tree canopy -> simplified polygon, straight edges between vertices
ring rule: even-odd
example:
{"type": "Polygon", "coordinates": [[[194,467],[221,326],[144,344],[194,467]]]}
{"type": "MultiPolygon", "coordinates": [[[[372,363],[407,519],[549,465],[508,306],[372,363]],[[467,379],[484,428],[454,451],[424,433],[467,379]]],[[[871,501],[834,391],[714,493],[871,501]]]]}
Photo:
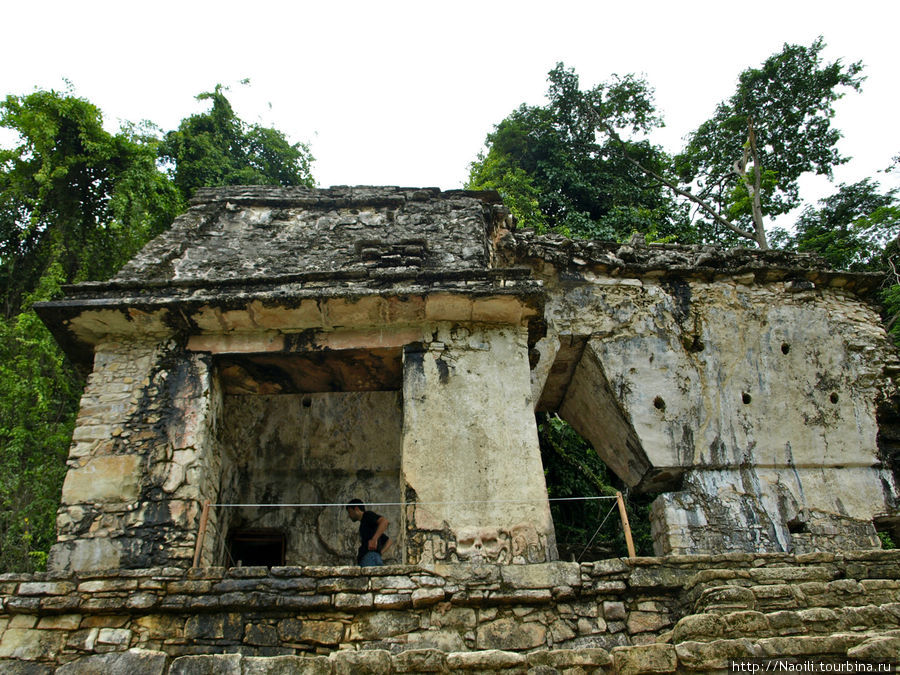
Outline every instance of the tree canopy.
{"type": "Polygon", "coordinates": [[[3,315],[8,318],[20,311],[25,295],[35,290],[46,270],[58,262],[64,283],[105,277],[126,261],[148,238],[160,232],[173,219],[181,203],[169,180],[156,169],[156,139],[129,126],[114,135],[104,130],[101,112],[94,105],[69,93],[40,91],[24,96],[8,96],[0,105],[0,125],[17,133],[19,143],[11,149],[0,149],[0,284],[3,294],[3,315]]]}
{"type": "MultiPolygon", "coordinates": [[[[628,238],[636,229],[660,237],[691,238],[684,228],[684,214],[657,181],[649,178],[624,157],[617,143],[608,136],[597,140],[601,123],[636,134],[645,134],[660,123],[653,102],[652,92],[645,81],[634,76],[616,77],[582,92],[576,72],[560,63],[548,73],[547,106],[521,106],[498,124],[486,139],[487,150],[470,166],[469,189],[497,189],[523,225],[585,238],[628,238]]],[[[671,161],[661,149],[643,140],[625,141],[631,154],[645,164],[664,172],[671,161]]]]}
{"type": "Polygon", "coordinates": [[[637,230],[656,240],[733,244],[741,242],[768,249],[765,220],[788,212],[800,204],[798,177],[809,172],[831,176],[833,167],[847,161],[836,148],[841,133],[831,125],[835,103],[847,91],[860,90],[861,63],[823,62],[824,41],[820,38],[808,46],[786,44],[759,67],[741,72],[735,94],[717,106],[715,114],[688,137],[684,150],[672,157],[646,139],[646,134],[663,123],[654,106],[652,89],[644,79],[628,74],[582,91],[575,72],[559,63],[548,75],[547,105],[518,107],[487,135],[486,148],[471,166],[468,187],[499,189],[522,224],[581,237],[626,238],[637,230]]]}
{"type": "Polygon", "coordinates": [[[160,148],[160,155],[168,164],[173,182],[186,200],[197,187],[232,185],[302,185],[313,187],[315,183],[311,171],[313,159],[308,147],[301,143],[291,144],[280,130],[249,124],[237,117],[220,84],[213,91],[198,94],[197,100],[212,102],[211,110],[183,119],[177,130],[169,131],[165,136],[160,148]]]}
{"type": "Polygon", "coordinates": [[[797,179],[806,172],[830,176],[834,167],[847,161],[836,148],[842,133],[831,125],[835,103],[848,90],[860,90],[862,63],[822,62],[823,39],[819,38],[809,46],[785,44],[780,52],[771,56],[758,68],[749,68],[740,74],[736,91],[728,100],[719,104],[712,118],[704,122],[690,136],[683,152],[675,157],[675,168],[682,183],[692,186],[697,198],[713,209],[700,208],[700,225],[715,236],[724,226],[737,236],[756,241],[761,248],[768,248],[764,218],[785,214],[801,203],[797,179]]]}

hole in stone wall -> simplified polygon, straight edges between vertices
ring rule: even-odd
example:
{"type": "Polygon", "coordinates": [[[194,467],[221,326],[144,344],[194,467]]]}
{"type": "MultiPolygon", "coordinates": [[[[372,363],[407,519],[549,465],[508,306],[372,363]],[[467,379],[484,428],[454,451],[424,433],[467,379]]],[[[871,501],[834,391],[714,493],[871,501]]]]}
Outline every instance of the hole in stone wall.
{"type": "Polygon", "coordinates": [[[661,396],[656,396],[653,402],[654,407],[663,412],[666,408],[666,404],[664,400],[661,396]]]}
{"type": "Polygon", "coordinates": [[[751,403],[752,399],[751,395],[747,392],[743,392],[742,395],[742,401],[745,405],[751,403]]]}
{"type": "Polygon", "coordinates": [[[309,397],[304,397],[302,400],[302,407],[307,408],[311,407],[312,401],[313,400],[309,397]]]}
{"type": "Polygon", "coordinates": [[[227,545],[228,562],[230,566],[283,566],[285,562],[285,532],[273,529],[236,529],[229,534],[227,545]]]}
{"type": "Polygon", "coordinates": [[[787,525],[789,533],[794,534],[807,533],[808,531],[807,523],[803,520],[798,517],[787,522],[787,525]]]}
{"type": "Polygon", "coordinates": [[[786,355],[790,352],[791,347],[790,344],[786,343],[782,343],[781,348],[782,353],[786,355]]]}
{"type": "Polygon", "coordinates": [[[833,392],[832,391],[829,398],[832,404],[837,404],[839,400],[839,397],[837,393],[833,392]]]}

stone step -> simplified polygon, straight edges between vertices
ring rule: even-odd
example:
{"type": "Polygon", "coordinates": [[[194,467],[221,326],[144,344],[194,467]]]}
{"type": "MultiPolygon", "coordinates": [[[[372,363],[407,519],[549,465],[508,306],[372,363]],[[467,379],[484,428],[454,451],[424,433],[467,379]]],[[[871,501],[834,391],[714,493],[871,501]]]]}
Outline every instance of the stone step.
{"type": "Polygon", "coordinates": [[[692,593],[693,603],[691,607],[693,613],[720,613],[742,610],[753,610],[765,612],[787,609],[801,609],[819,607],[838,607],[888,604],[900,601],[900,580],[866,579],[859,582],[851,579],[837,579],[829,582],[811,581],[794,584],[764,584],[749,586],[731,584],[703,587],[695,586],[692,593]]]}
{"type": "Polygon", "coordinates": [[[856,633],[868,631],[900,630],[900,603],[888,603],[881,605],[870,605],[829,608],[821,607],[793,610],[782,610],[766,613],[753,610],[746,610],[723,613],[702,613],[685,616],[677,622],[673,630],[672,641],[678,643],[691,641],[698,642],[711,642],[715,640],[745,638],[755,639],[791,636],[819,636],[840,633],[856,633]]]}
{"type": "MultiPolygon", "coordinates": [[[[720,672],[731,668],[732,662],[753,659],[760,665],[760,670],[765,670],[765,659],[779,659],[782,667],[789,663],[795,664],[795,672],[802,672],[796,664],[803,666],[810,663],[807,659],[845,665],[849,662],[871,662],[897,665],[900,661],[900,630],[886,631],[869,631],[861,633],[839,633],[823,636],[806,636],[772,637],[755,640],[746,638],[730,639],[721,639],[709,642],[687,641],[673,645],[679,670],[687,670],[693,673],[720,672]]],[[[614,651],[613,658],[618,660],[622,658],[614,651]]]]}

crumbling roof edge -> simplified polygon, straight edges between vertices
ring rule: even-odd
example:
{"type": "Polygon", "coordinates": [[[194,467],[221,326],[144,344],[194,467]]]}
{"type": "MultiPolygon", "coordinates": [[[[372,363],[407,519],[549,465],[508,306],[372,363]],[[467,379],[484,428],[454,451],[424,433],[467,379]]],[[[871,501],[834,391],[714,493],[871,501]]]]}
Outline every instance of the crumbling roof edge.
{"type": "Polygon", "coordinates": [[[445,190],[435,187],[363,186],[332,186],[328,188],[311,188],[300,186],[232,186],[197,189],[190,201],[190,206],[227,202],[238,204],[346,208],[362,206],[380,206],[399,205],[408,201],[426,201],[436,199],[472,198],[488,204],[501,204],[502,200],[497,192],[492,190],[482,190],[478,191],[458,189],[445,190]]]}
{"type": "Polygon", "coordinates": [[[498,242],[498,254],[506,265],[550,264],[558,270],[581,273],[586,271],[624,277],[685,277],[711,281],[753,275],[756,283],[803,280],[817,284],[846,289],[860,296],[869,295],[881,286],[885,275],[879,273],[839,271],[829,267],[821,257],[812,253],[800,253],[775,249],[765,250],[738,247],[729,249],[706,245],[623,243],[611,241],[570,239],[556,234],[540,235],[531,230],[519,230],[508,234],[498,242]]]}

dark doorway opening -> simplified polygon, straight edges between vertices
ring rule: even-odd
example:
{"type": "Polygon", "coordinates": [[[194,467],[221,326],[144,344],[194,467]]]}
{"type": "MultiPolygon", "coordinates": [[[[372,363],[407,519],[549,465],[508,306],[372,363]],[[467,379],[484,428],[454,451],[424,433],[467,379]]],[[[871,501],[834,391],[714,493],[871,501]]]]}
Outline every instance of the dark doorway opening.
{"type": "Polygon", "coordinates": [[[285,536],[282,531],[270,529],[243,529],[230,532],[227,542],[229,561],[232,566],[283,566],[285,562],[285,536]]]}

